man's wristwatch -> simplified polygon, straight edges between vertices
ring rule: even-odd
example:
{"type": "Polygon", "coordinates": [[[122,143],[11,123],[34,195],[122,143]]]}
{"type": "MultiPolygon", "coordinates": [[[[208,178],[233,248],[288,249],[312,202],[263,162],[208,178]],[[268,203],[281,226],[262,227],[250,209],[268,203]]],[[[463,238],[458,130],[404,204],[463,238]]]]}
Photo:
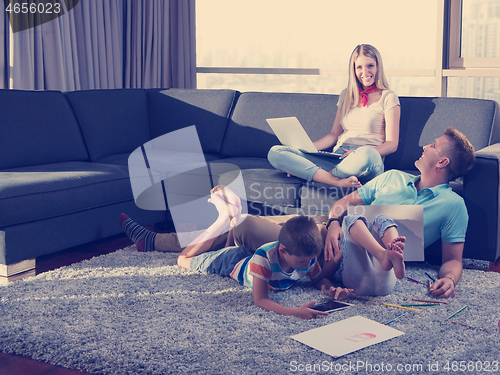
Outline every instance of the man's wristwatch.
{"type": "Polygon", "coordinates": [[[326,225],[326,227],[327,231],[330,225],[333,221],[337,221],[341,226],[341,219],[339,218],[329,218],[326,225]]]}

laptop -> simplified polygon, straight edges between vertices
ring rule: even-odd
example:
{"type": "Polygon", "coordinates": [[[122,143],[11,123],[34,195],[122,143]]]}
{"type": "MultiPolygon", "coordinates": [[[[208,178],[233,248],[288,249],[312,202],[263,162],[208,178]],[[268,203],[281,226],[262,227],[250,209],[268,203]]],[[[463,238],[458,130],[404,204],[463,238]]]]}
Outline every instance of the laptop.
{"type": "Polygon", "coordinates": [[[296,117],[287,117],[285,118],[274,118],[266,120],[273,131],[283,145],[288,146],[309,154],[317,154],[334,158],[339,159],[341,155],[325,151],[318,151],[300,123],[296,117]]]}

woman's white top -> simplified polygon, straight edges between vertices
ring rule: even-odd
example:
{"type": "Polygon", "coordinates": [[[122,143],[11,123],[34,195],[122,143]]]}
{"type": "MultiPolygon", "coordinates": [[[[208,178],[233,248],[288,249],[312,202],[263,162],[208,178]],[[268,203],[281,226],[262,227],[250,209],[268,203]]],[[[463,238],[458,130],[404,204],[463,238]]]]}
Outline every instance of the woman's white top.
{"type": "MultiPolygon", "coordinates": [[[[397,95],[391,90],[382,90],[382,94],[379,101],[365,107],[356,107],[350,110],[346,116],[341,120],[341,124],[344,131],[339,137],[333,152],[343,145],[356,146],[377,146],[385,142],[385,116],[388,111],[394,107],[400,104],[397,95]]],[[[338,103],[339,108],[346,95],[347,89],[344,89],[340,95],[338,103]]]]}

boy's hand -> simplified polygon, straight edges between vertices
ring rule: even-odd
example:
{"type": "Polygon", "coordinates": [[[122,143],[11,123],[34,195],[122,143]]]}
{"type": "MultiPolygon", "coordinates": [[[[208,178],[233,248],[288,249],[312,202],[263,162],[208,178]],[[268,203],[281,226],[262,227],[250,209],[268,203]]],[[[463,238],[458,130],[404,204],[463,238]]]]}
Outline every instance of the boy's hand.
{"type": "Polygon", "coordinates": [[[331,287],[325,291],[328,295],[332,296],[335,300],[340,299],[345,299],[349,298],[354,297],[356,296],[353,289],[350,289],[338,287],[331,287]]]}
{"type": "Polygon", "coordinates": [[[313,301],[305,304],[295,309],[294,313],[293,315],[306,320],[313,318],[317,318],[318,316],[327,315],[328,315],[328,313],[312,309],[311,307],[315,305],[316,304],[316,300],[313,301]]]}

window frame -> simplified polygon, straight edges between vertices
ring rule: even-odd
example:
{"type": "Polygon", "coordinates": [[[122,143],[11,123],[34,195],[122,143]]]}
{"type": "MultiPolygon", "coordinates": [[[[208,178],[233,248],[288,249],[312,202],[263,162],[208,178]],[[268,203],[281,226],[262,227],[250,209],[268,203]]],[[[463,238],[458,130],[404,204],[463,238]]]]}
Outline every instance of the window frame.
{"type": "MultiPolygon", "coordinates": [[[[473,58],[461,57],[461,44],[462,40],[461,36],[462,30],[462,0],[449,0],[449,17],[450,21],[449,30],[449,66],[450,70],[457,69],[487,69],[485,70],[471,75],[469,71],[465,76],[500,76],[500,72],[493,70],[489,71],[488,69],[500,69],[500,58],[473,58]]],[[[456,76],[462,76],[461,74],[456,76]]],[[[452,72],[456,74],[457,72],[452,72]]]]}
{"type": "MultiPolygon", "coordinates": [[[[447,97],[448,77],[500,77],[500,58],[461,58],[460,53],[461,48],[462,10],[462,0],[437,0],[436,60],[434,69],[386,69],[386,76],[429,77],[434,77],[435,81],[434,92],[435,97],[447,97]]],[[[314,75],[346,75],[348,70],[338,69],[304,68],[284,68],[220,67],[200,67],[196,66],[196,73],[223,74],[239,74],[314,75]]]]}

